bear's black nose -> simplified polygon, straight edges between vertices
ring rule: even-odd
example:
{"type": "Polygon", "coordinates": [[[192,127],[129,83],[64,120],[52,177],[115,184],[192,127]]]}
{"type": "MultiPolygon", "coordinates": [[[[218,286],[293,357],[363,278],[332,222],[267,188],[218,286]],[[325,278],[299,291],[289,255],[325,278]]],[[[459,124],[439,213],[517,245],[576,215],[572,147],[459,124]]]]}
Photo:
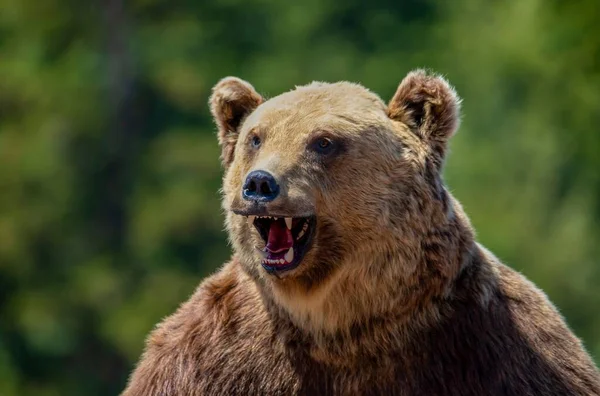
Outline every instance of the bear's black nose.
{"type": "Polygon", "coordinates": [[[268,202],[274,200],[279,194],[279,186],[273,176],[269,172],[259,170],[257,171],[253,171],[249,173],[244,183],[242,192],[244,199],[257,202],[268,202]]]}

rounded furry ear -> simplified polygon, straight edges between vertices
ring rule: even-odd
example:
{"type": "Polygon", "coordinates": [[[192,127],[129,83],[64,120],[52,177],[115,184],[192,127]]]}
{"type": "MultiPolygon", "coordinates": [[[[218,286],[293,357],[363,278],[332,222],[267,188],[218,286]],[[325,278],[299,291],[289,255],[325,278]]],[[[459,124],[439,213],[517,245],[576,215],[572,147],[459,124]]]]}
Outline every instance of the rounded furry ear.
{"type": "Polygon", "coordinates": [[[445,79],[439,76],[430,74],[423,70],[416,70],[411,72],[403,79],[388,106],[388,116],[405,124],[416,134],[436,151],[443,156],[447,141],[454,133],[458,127],[459,121],[460,100],[455,91],[445,79]]]}
{"type": "Polygon", "coordinates": [[[211,97],[209,101],[211,112],[218,128],[218,139],[222,150],[221,157],[222,163],[226,168],[233,160],[235,147],[243,120],[263,102],[263,98],[258,94],[251,84],[236,77],[226,77],[218,82],[213,88],[211,97]]]}

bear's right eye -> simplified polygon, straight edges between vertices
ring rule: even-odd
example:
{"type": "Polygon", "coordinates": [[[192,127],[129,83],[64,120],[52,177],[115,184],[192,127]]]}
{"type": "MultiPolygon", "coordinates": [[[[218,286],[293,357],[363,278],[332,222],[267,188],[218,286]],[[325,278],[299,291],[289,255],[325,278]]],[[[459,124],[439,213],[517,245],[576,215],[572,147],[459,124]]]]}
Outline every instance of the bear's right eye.
{"type": "Polygon", "coordinates": [[[322,155],[330,155],[336,150],[337,146],[333,140],[327,137],[320,137],[313,142],[311,146],[314,151],[322,155]]]}
{"type": "Polygon", "coordinates": [[[251,144],[253,148],[256,148],[260,147],[261,141],[260,137],[254,135],[251,140],[251,144]]]}

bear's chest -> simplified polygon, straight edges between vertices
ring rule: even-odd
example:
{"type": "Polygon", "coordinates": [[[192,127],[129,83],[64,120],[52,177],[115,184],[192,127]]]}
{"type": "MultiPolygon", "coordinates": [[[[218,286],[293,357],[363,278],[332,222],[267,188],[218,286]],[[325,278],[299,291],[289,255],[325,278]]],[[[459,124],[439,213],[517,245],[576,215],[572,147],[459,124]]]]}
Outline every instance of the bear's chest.
{"type": "Polygon", "coordinates": [[[389,359],[364,359],[345,367],[321,362],[309,356],[302,347],[285,345],[278,337],[254,333],[221,336],[219,342],[206,349],[199,361],[194,364],[200,390],[197,394],[250,395],[353,395],[416,394],[408,391],[410,386],[399,365],[389,359]]]}
{"type": "Polygon", "coordinates": [[[477,362],[476,355],[463,351],[470,357],[461,364],[443,349],[437,349],[435,354],[429,348],[391,353],[386,356],[366,357],[344,365],[322,362],[309,355],[305,345],[299,344],[293,345],[285,344],[277,335],[243,331],[239,333],[224,333],[203,352],[193,364],[193,377],[197,379],[183,394],[196,395],[394,395],[416,396],[425,395],[504,395],[508,385],[496,380],[502,370],[477,362]]]}
{"type": "Polygon", "coordinates": [[[408,394],[401,389],[407,389],[401,378],[393,379],[382,373],[386,370],[375,370],[370,368],[363,371],[352,369],[332,367],[300,357],[288,357],[258,353],[253,356],[246,356],[242,359],[230,358],[228,362],[216,360],[210,369],[201,374],[204,379],[201,394],[246,395],[363,395],[408,394]],[[378,375],[379,371],[383,374],[378,375]]]}

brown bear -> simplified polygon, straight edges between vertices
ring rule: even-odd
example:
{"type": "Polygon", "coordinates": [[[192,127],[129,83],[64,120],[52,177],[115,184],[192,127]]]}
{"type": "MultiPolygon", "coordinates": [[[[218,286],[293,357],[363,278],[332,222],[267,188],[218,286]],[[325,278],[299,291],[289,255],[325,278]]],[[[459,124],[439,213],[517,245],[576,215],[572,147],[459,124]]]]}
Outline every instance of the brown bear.
{"type": "Polygon", "coordinates": [[[227,226],[234,254],[221,270],[201,283],[194,295],[150,334],[144,353],[123,395],[518,395],[600,395],[600,374],[591,359],[545,295],[523,276],[504,265],[476,241],[466,214],[442,183],[441,171],[449,139],[458,128],[459,98],[444,78],[419,70],[406,76],[387,106],[374,93],[355,83],[313,83],[265,101],[247,81],[226,77],[215,86],[209,103],[217,124],[224,168],[223,192],[227,226]]]}

